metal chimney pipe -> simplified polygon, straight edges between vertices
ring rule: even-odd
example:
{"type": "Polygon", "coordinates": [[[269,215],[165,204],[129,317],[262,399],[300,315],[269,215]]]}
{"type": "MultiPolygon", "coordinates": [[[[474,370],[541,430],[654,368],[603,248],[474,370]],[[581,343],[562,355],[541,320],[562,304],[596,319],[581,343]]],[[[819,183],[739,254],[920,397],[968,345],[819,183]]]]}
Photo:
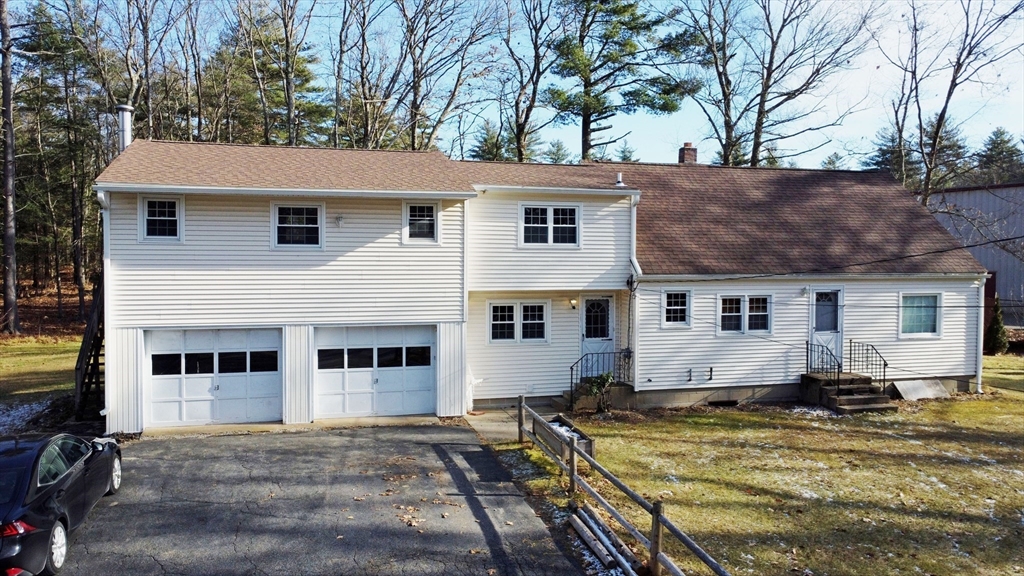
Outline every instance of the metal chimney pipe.
{"type": "Polygon", "coordinates": [[[116,105],[118,121],[119,152],[123,152],[132,141],[132,114],[135,109],[131,106],[126,104],[116,105]]]}

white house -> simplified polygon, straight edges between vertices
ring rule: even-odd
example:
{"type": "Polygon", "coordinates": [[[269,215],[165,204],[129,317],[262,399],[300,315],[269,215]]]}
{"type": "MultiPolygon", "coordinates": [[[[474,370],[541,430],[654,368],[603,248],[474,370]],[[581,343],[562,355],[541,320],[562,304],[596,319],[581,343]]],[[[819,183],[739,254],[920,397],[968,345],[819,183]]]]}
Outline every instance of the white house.
{"type": "Polygon", "coordinates": [[[95,186],[104,212],[107,431],[137,432],[149,427],[256,421],[298,423],[355,416],[406,414],[464,415],[472,406],[505,401],[520,394],[547,399],[568,391],[573,379],[607,370],[583,358],[610,358],[639,405],[797,397],[796,384],[807,370],[807,340],[820,344],[841,360],[850,340],[873,345],[889,363],[889,379],[936,376],[955,386],[980,385],[980,307],[985,271],[933,218],[887,178],[871,173],[719,168],[699,165],[589,164],[581,166],[455,162],[436,152],[361,151],[140,141],[132,143],[97,179],[95,186]]]}
{"type": "Polygon", "coordinates": [[[1015,183],[939,190],[933,193],[929,202],[936,217],[947,229],[988,270],[992,278],[987,289],[989,299],[999,294],[1006,325],[1024,327],[1024,238],[1024,183],[1015,183]],[[1005,238],[1017,238],[1013,241],[993,242],[1005,238]]]}

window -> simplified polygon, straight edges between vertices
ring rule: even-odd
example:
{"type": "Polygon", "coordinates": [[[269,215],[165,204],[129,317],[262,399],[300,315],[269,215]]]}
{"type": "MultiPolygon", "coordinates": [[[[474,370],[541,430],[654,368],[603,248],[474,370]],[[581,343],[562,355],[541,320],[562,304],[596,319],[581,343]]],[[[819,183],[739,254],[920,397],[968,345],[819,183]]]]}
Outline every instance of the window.
{"type": "Polygon", "coordinates": [[[274,372],[278,371],[278,352],[275,350],[267,351],[250,351],[249,356],[250,372],[274,372]]]}
{"type": "Polygon", "coordinates": [[[403,347],[379,347],[377,350],[377,368],[403,367],[403,347]]]}
{"type": "Polygon", "coordinates": [[[427,366],[431,366],[431,350],[430,346],[411,346],[405,348],[406,364],[407,367],[427,366]]]}
{"type": "Polygon", "coordinates": [[[546,245],[579,246],[579,206],[541,206],[520,204],[521,222],[520,245],[546,245]]]}
{"type": "Polygon", "coordinates": [[[517,302],[513,303],[492,303],[488,304],[490,323],[490,342],[511,342],[540,343],[547,342],[548,336],[547,328],[549,303],[535,302],[517,302]]]}
{"type": "Polygon", "coordinates": [[[149,241],[181,241],[181,210],[182,202],[180,198],[142,198],[140,202],[140,240],[149,241]]]}
{"type": "Polygon", "coordinates": [[[218,373],[245,373],[247,370],[247,353],[243,351],[241,352],[222,352],[218,353],[218,373]]]}
{"type": "Polygon", "coordinates": [[[44,451],[39,460],[38,473],[37,477],[39,486],[51,484],[57,481],[70,467],[56,444],[52,444],[44,451]]]}
{"type": "Polygon", "coordinates": [[[941,305],[940,294],[901,294],[900,324],[900,335],[905,336],[939,336],[940,322],[939,309],[941,305]]]}
{"type": "Polygon", "coordinates": [[[374,366],[374,348],[351,348],[347,350],[348,369],[373,368],[374,366]]]}
{"type": "Polygon", "coordinates": [[[185,353],[185,374],[212,374],[214,371],[214,354],[212,353],[185,353]]]}
{"type": "Polygon", "coordinates": [[[317,354],[317,368],[321,370],[330,369],[345,369],[345,349],[340,348],[338,349],[318,349],[317,354]]]}
{"type": "Polygon", "coordinates": [[[687,291],[677,291],[673,292],[665,291],[662,295],[662,308],[664,312],[662,327],[687,327],[691,326],[690,315],[691,292],[687,291]]]}
{"type": "Polygon", "coordinates": [[[317,206],[274,206],[275,247],[322,247],[322,229],[320,215],[323,207],[317,206]]]}
{"type": "Polygon", "coordinates": [[[731,295],[719,297],[719,319],[718,332],[723,334],[730,333],[771,332],[771,309],[772,297],[767,295],[731,295]]]}
{"type": "Polygon", "coordinates": [[[59,449],[71,467],[91,453],[91,445],[80,439],[72,437],[70,438],[62,438],[58,443],[59,449]]]}
{"type": "Polygon", "coordinates": [[[152,364],[152,375],[156,376],[167,375],[180,375],[182,372],[182,355],[177,352],[172,354],[153,354],[151,358],[152,364]]]}
{"type": "Polygon", "coordinates": [[[403,242],[426,243],[439,243],[439,226],[440,204],[417,204],[407,203],[404,205],[405,221],[403,231],[403,242]]]}

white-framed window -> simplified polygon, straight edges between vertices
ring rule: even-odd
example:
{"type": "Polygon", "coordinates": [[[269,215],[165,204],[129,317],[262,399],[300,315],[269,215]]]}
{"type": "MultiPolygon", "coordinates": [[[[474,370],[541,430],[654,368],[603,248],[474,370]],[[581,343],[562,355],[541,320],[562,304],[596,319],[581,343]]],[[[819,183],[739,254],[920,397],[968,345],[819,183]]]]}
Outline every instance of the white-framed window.
{"type": "Polygon", "coordinates": [[[718,296],[717,317],[717,334],[772,333],[772,308],[773,296],[766,294],[754,294],[752,295],[722,295],[718,296]]]}
{"type": "Polygon", "coordinates": [[[293,249],[320,249],[324,247],[324,220],[323,216],[325,211],[323,204],[274,204],[272,208],[273,232],[273,244],[274,248],[293,249]]]}
{"type": "Polygon", "coordinates": [[[579,204],[562,204],[519,202],[519,247],[528,247],[551,246],[557,247],[578,248],[581,244],[581,231],[580,218],[582,210],[579,204]]]}
{"type": "Polygon", "coordinates": [[[139,206],[139,241],[154,242],[180,242],[182,238],[183,218],[183,201],[181,197],[140,197],[139,206]]]}
{"type": "Polygon", "coordinates": [[[661,324],[661,328],[688,328],[692,326],[692,292],[688,290],[662,290],[661,307],[662,311],[661,324]]]}
{"type": "Polygon", "coordinates": [[[547,343],[548,339],[550,319],[549,315],[550,301],[524,301],[520,302],[487,302],[489,341],[493,343],[547,343]]]}
{"type": "Polygon", "coordinates": [[[402,237],[403,243],[430,244],[440,244],[440,203],[430,202],[403,202],[403,224],[402,237]]]}
{"type": "Polygon", "coordinates": [[[941,336],[941,323],[942,293],[900,293],[899,322],[899,338],[918,338],[937,337],[941,336]]]}

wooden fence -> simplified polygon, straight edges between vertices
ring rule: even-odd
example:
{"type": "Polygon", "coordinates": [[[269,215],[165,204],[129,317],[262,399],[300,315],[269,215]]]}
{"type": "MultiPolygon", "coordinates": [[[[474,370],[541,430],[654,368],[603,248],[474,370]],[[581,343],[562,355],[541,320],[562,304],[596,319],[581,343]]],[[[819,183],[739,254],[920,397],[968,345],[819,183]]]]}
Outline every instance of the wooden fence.
{"type": "MultiPolygon", "coordinates": [[[[568,475],[570,496],[582,491],[590,496],[624,529],[647,549],[649,554],[648,566],[651,576],[661,576],[663,570],[674,576],[685,575],[662,550],[665,532],[675,537],[718,576],[731,576],[724,568],[664,515],[663,503],[659,501],[651,503],[631,489],[578,446],[575,436],[560,434],[542,417],[526,405],[524,396],[518,396],[518,441],[523,444],[528,439],[545,453],[560,469],[568,475]],[[588,465],[629,498],[651,515],[651,529],[646,534],[632,523],[578,474],[578,459],[583,459],[588,465]],[[568,460],[564,459],[533,434],[533,426],[546,427],[553,437],[558,438],[568,447],[568,460]]],[[[612,546],[606,547],[626,576],[637,575],[632,565],[624,555],[612,546]]]]}

